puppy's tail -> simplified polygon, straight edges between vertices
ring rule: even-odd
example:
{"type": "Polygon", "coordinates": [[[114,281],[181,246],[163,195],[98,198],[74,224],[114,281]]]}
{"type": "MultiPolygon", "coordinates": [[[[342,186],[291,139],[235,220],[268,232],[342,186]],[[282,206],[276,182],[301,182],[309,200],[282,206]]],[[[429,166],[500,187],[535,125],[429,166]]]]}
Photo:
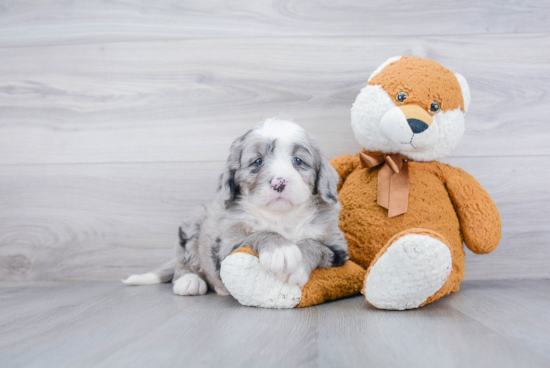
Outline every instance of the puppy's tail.
{"type": "Polygon", "coordinates": [[[150,285],[168,282],[171,281],[174,275],[174,272],[176,260],[172,259],[161,266],[157,269],[153,271],[147,273],[141,274],[134,274],[123,280],[121,280],[124,284],[131,285],[150,285]]]}
{"type": "Polygon", "coordinates": [[[176,253],[176,257],[165,263],[154,271],[142,274],[135,274],[130,276],[122,282],[128,285],[149,285],[163,283],[172,281],[176,270],[176,264],[180,269],[190,267],[196,258],[198,246],[198,240],[204,219],[206,218],[206,206],[201,206],[195,211],[195,216],[191,217],[184,221],[179,229],[178,236],[179,240],[175,247],[176,253]]]}

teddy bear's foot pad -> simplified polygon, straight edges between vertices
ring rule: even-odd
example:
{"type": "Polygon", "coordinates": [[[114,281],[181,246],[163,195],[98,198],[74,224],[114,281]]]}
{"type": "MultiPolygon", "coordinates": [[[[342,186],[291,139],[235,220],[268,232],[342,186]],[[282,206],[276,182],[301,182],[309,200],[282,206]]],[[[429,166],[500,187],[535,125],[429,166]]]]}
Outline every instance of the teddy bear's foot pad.
{"type": "Polygon", "coordinates": [[[368,302],[379,309],[401,310],[417,308],[442,287],[450,274],[452,269],[452,257],[449,247],[443,242],[428,235],[411,234],[405,235],[394,241],[370,268],[365,283],[363,292],[368,302]]]}
{"type": "Polygon", "coordinates": [[[240,248],[244,251],[234,252],[223,260],[220,271],[220,276],[225,286],[233,297],[242,305],[269,308],[295,308],[299,303],[302,296],[302,291],[300,287],[296,285],[291,285],[280,281],[272,274],[264,269],[261,265],[258,257],[251,251],[245,251],[245,248],[240,248]]]}

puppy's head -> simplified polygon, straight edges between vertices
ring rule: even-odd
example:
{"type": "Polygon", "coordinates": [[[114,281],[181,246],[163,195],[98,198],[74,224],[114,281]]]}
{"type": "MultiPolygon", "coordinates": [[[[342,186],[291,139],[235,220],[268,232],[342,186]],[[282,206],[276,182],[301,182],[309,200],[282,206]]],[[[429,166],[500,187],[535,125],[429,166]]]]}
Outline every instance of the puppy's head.
{"type": "Polygon", "coordinates": [[[272,211],[289,211],[295,207],[314,202],[320,202],[332,205],[337,203],[337,188],[338,175],[321,153],[317,143],[299,126],[292,122],[275,118],[270,118],[234,141],[231,146],[226,166],[219,182],[218,195],[226,209],[230,207],[236,202],[245,201],[256,207],[272,211]]]}

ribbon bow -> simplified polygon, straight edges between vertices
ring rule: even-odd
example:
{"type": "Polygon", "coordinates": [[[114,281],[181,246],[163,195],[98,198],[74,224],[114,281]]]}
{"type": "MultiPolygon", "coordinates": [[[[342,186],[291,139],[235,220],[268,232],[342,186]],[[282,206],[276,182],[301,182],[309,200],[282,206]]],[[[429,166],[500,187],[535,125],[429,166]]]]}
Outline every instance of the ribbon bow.
{"type": "Polygon", "coordinates": [[[377,156],[360,152],[360,159],[363,168],[373,168],[383,164],[378,173],[377,204],[384,208],[388,209],[388,219],[407,212],[408,207],[409,179],[408,162],[404,160],[400,154],[377,156]]]}

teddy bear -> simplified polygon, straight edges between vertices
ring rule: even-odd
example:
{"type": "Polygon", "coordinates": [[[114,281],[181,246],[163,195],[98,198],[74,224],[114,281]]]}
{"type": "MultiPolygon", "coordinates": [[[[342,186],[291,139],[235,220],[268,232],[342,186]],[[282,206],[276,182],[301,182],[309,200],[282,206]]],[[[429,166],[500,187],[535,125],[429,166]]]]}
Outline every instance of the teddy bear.
{"type": "Polygon", "coordinates": [[[340,225],[348,243],[350,259],[341,267],[314,270],[307,284],[301,288],[280,282],[262,268],[255,253],[248,249],[240,248],[224,260],[221,271],[222,280],[233,296],[243,305],[277,308],[305,307],[348,296],[361,292],[368,303],[379,309],[398,310],[418,308],[458,290],[465,270],[463,243],[474,253],[485,254],[495,250],[501,237],[501,223],[498,209],[489,195],[474,178],[465,171],[437,161],[446,156],[457,146],[465,130],[464,117],[470,103],[470,90],[464,77],[445,68],[435,61],[422,58],[398,56],[390,58],[373,72],[351,108],[351,124],[356,139],[364,149],[360,153],[337,157],[330,161],[340,177],[338,189],[341,204],[340,225]]]}

